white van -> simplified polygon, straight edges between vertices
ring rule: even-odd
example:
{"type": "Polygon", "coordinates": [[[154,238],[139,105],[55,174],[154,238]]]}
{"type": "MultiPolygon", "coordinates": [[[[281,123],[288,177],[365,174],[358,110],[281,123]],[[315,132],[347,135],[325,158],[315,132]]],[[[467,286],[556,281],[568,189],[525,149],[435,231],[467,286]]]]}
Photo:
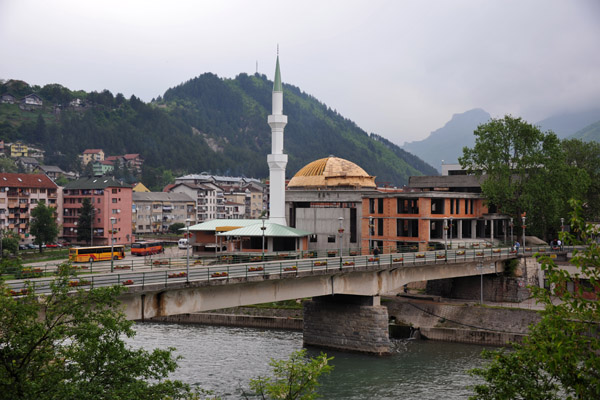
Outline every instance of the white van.
{"type": "Polygon", "coordinates": [[[179,239],[178,244],[178,248],[180,249],[184,249],[188,248],[189,245],[188,240],[187,238],[181,238],[183,239],[179,239]]]}

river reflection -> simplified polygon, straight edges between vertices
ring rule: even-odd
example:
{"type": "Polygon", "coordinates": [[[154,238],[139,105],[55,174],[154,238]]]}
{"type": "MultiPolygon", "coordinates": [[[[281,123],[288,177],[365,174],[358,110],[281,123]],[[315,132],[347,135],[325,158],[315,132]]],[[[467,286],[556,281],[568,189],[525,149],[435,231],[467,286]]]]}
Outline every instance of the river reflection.
{"type": "MultiPolygon", "coordinates": [[[[466,387],[475,383],[475,379],[467,374],[465,370],[481,365],[481,346],[423,341],[397,341],[393,356],[379,357],[331,351],[325,351],[330,356],[335,357],[331,364],[335,367],[331,375],[324,378],[319,392],[326,399],[465,399],[472,393],[466,387]]],[[[240,399],[242,388],[247,388],[249,380],[259,375],[267,375],[270,371],[269,362],[271,358],[282,359],[287,358],[291,352],[302,348],[302,333],[298,332],[191,325],[163,324],[137,324],[135,328],[137,335],[133,340],[127,339],[130,344],[150,349],[172,347],[176,348],[175,354],[183,357],[179,362],[179,368],[173,378],[211,390],[224,399],[240,399]]],[[[313,355],[318,354],[320,350],[310,348],[309,353],[313,355]]]]}

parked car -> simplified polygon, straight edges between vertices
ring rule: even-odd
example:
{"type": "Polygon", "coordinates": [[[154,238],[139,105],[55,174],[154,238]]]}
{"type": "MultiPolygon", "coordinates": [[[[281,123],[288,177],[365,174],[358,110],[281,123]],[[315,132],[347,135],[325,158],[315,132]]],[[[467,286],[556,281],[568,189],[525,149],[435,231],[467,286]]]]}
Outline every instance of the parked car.
{"type": "Polygon", "coordinates": [[[53,243],[51,244],[46,244],[46,247],[49,248],[61,248],[62,246],[61,244],[53,243]]]}
{"type": "Polygon", "coordinates": [[[19,244],[19,250],[25,250],[29,248],[27,244],[19,244]]]}

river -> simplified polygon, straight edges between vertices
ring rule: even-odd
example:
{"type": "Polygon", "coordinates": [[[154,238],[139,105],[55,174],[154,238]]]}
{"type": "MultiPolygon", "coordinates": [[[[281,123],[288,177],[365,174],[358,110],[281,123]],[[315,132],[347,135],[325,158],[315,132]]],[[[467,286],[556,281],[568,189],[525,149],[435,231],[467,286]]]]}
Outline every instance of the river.
{"type": "MultiPolygon", "coordinates": [[[[367,399],[466,399],[472,392],[466,387],[478,381],[467,374],[465,370],[482,365],[481,346],[423,341],[394,341],[394,354],[388,357],[380,357],[324,350],[328,355],[335,358],[330,362],[334,367],[333,372],[321,380],[319,392],[324,399],[362,400],[367,399]]],[[[247,388],[249,379],[270,373],[269,358],[286,359],[292,352],[302,348],[302,332],[297,332],[193,325],[159,324],[144,323],[135,325],[136,335],[134,339],[126,339],[130,344],[148,349],[176,347],[175,354],[183,358],[178,362],[180,367],[172,377],[211,390],[223,399],[240,399],[242,388],[247,388]]],[[[309,354],[316,355],[320,350],[310,348],[309,354]]]]}

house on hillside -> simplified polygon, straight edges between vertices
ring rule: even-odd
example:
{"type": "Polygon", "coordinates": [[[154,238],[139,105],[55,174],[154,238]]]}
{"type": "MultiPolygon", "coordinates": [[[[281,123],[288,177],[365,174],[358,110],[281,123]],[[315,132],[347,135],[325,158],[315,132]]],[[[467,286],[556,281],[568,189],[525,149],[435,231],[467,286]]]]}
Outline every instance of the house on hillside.
{"type": "Polygon", "coordinates": [[[135,171],[139,174],[144,161],[142,157],[138,154],[126,154],[122,157],[125,163],[130,170],[135,171]]]}
{"type": "Polygon", "coordinates": [[[24,144],[21,142],[17,142],[8,145],[10,157],[14,158],[21,157],[28,157],[29,150],[28,146],[24,144]]]}
{"type": "Polygon", "coordinates": [[[105,154],[102,149],[86,149],[83,153],[81,157],[82,163],[84,166],[91,162],[102,161],[105,159],[105,154]]]}
{"type": "Polygon", "coordinates": [[[3,94],[0,98],[0,103],[9,104],[14,104],[16,100],[15,97],[10,94],[6,93],[7,94],[3,94]]]}
{"type": "Polygon", "coordinates": [[[15,160],[15,164],[23,171],[29,173],[33,172],[40,165],[39,161],[35,158],[29,157],[19,157],[15,160]]]}
{"type": "Polygon", "coordinates": [[[67,176],[67,173],[57,166],[39,165],[34,170],[34,172],[41,172],[45,174],[51,179],[54,181],[59,177],[62,176],[67,176]]]}
{"type": "Polygon", "coordinates": [[[42,98],[35,94],[31,94],[21,99],[19,106],[20,109],[26,111],[32,111],[40,108],[43,104],[42,98]]]}
{"type": "Polygon", "coordinates": [[[110,174],[114,171],[114,166],[110,161],[104,160],[102,161],[97,161],[93,162],[92,166],[93,168],[93,175],[96,176],[102,176],[110,174]]]}

